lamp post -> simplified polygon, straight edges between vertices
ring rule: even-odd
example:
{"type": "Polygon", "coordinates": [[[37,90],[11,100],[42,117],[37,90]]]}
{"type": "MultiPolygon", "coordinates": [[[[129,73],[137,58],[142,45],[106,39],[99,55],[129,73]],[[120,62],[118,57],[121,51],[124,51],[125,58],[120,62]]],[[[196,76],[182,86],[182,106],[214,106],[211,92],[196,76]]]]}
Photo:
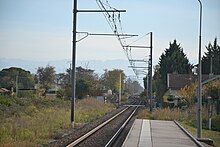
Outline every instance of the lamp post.
{"type": "Polygon", "coordinates": [[[198,78],[198,112],[197,116],[198,114],[198,118],[197,122],[198,120],[197,136],[199,138],[203,137],[202,136],[202,75],[201,71],[202,73],[201,67],[202,69],[201,62],[201,38],[202,22],[202,5],[201,0],[198,0],[198,1],[200,5],[200,14],[199,29],[199,56],[198,61],[199,59],[198,67],[199,71],[198,78]]]}

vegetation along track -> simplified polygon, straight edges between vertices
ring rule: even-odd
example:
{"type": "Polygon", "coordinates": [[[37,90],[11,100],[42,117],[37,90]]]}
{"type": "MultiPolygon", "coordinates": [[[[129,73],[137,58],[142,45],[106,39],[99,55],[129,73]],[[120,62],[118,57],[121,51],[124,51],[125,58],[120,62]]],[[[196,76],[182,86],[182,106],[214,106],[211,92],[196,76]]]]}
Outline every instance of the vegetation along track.
{"type": "MultiPolygon", "coordinates": [[[[117,144],[122,144],[122,140],[126,138],[127,133],[124,133],[129,131],[130,127],[127,127],[127,124],[131,124],[128,126],[131,126],[132,122],[129,120],[134,120],[132,118],[138,108],[138,106],[133,107],[131,106],[126,106],[123,110],[118,113],[103,123],[98,126],[79,138],[74,141],[68,145],[67,144],[68,147],[77,146],[81,147],[90,146],[112,146],[117,144]],[[117,138],[121,137],[120,138],[120,139],[117,138]]],[[[133,105],[142,104],[144,103],[140,100],[135,100],[137,101],[133,103],[133,105]]]]}

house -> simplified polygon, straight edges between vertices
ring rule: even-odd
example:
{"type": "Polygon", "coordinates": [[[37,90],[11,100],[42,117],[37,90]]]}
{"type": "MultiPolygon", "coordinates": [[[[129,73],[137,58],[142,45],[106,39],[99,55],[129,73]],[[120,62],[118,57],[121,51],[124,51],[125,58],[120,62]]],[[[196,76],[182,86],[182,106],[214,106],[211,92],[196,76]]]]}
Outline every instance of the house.
{"type": "MultiPolygon", "coordinates": [[[[196,82],[197,80],[198,82],[198,76],[193,74],[167,74],[167,88],[169,92],[174,94],[174,95],[178,96],[178,91],[185,87],[186,86],[190,86],[191,84],[196,82]]],[[[208,75],[202,75],[202,81],[204,81],[208,80],[210,76],[208,75]]]]}
{"type": "MultiPolygon", "coordinates": [[[[180,90],[186,86],[190,86],[191,84],[196,82],[197,80],[198,82],[198,76],[193,74],[169,74],[171,73],[167,74],[167,91],[164,95],[164,102],[167,102],[174,103],[174,105],[175,107],[180,99],[181,99],[180,90]]],[[[208,75],[202,75],[202,81],[204,81],[208,80],[210,76],[208,75]]]]}

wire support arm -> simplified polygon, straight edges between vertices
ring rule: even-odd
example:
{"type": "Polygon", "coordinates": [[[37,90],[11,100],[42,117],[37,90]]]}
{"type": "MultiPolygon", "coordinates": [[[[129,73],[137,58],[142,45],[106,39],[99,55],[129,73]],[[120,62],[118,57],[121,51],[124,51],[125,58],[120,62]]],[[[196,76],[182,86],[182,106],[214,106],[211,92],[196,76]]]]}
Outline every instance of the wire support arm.
{"type": "Polygon", "coordinates": [[[105,12],[126,12],[126,10],[119,10],[116,9],[112,10],[77,10],[77,12],[91,13],[105,12]]]}
{"type": "Polygon", "coordinates": [[[139,35],[131,34],[121,34],[107,33],[96,33],[82,32],[76,32],[78,33],[82,33],[87,34],[93,36],[120,36],[133,37],[137,36],[139,35]]]}
{"type": "Polygon", "coordinates": [[[140,67],[132,66],[128,66],[129,68],[133,68],[133,69],[137,68],[138,69],[139,68],[144,69],[148,69],[148,67],[140,67]]]}
{"type": "Polygon", "coordinates": [[[136,48],[152,48],[148,46],[136,46],[127,45],[123,46],[123,47],[127,48],[125,47],[136,48]]]}
{"type": "Polygon", "coordinates": [[[96,33],[82,32],[75,32],[78,34],[85,34],[85,36],[84,36],[78,40],[76,41],[79,42],[84,39],[88,37],[89,36],[118,36],[125,37],[129,38],[138,36],[139,35],[131,34],[120,34],[106,33],[96,33]]]}
{"type": "Polygon", "coordinates": [[[147,63],[149,61],[144,60],[140,60],[128,59],[130,62],[143,62],[147,63]]]}

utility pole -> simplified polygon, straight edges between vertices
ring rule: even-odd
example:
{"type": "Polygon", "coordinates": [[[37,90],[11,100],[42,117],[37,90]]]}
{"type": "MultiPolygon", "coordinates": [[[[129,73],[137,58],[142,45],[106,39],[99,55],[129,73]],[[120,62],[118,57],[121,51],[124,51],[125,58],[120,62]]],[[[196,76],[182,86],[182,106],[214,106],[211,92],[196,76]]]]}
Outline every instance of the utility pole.
{"type": "MultiPolygon", "coordinates": [[[[153,70],[152,65],[152,58],[153,42],[153,34],[154,33],[150,32],[147,34],[145,35],[149,35],[150,33],[150,46],[144,46],[134,45],[122,46],[125,47],[135,48],[144,49],[150,49],[150,57],[148,67],[148,74],[146,74],[147,81],[147,85],[146,96],[147,94],[147,97],[149,92],[150,102],[150,110],[152,113],[152,68],[153,70]]],[[[132,66],[128,66],[134,69],[132,70],[139,68],[145,70],[143,69],[147,69],[147,65],[146,67],[135,66],[131,64],[136,61],[137,62],[146,62],[143,60],[135,60],[129,59],[129,61],[131,65],[132,66]]]]}
{"type": "MultiPolygon", "coordinates": [[[[148,100],[149,96],[149,81],[148,83],[149,79],[149,75],[147,73],[146,78],[146,90],[145,88],[146,92],[146,97],[148,100]]],[[[147,101],[148,103],[150,102],[148,101],[147,101]]]]}
{"type": "Polygon", "coordinates": [[[72,127],[74,127],[75,113],[75,74],[76,76],[75,72],[76,58],[76,33],[77,17],[77,0],[74,0],[73,11],[73,30],[72,51],[72,71],[71,76],[72,80],[71,78],[72,84],[72,90],[71,105],[71,121],[72,127]]]}
{"type": "Polygon", "coordinates": [[[149,76],[147,74],[146,79],[146,95],[148,99],[149,96],[149,76]]]}
{"type": "MultiPolygon", "coordinates": [[[[77,29],[76,31],[77,21],[77,13],[80,12],[92,13],[93,12],[113,12],[111,13],[118,12],[126,12],[126,10],[115,10],[117,9],[107,10],[77,10],[77,0],[73,0],[73,26],[72,47],[72,70],[71,77],[72,89],[71,106],[71,123],[74,128],[75,114],[75,93],[76,81],[75,83],[76,75],[76,48],[76,44],[77,42],[76,37],[77,29]]],[[[120,34],[116,34],[119,36],[120,36],[120,34]]],[[[99,34],[102,35],[104,34],[99,34]]]]}
{"type": "Polygon", "coordinates": [[[152,112],[152,68],[153,70],[152,65],[152,51],[153,45],[152,44],[152,40],[153,36],[151,31],[150,34],[150,58],[149,65],[150,63],[149,70],[149,79],[150,77],[149,82],[149,84],[150,88],[149,86],[150,96],[150,112],[152,112]]]}

